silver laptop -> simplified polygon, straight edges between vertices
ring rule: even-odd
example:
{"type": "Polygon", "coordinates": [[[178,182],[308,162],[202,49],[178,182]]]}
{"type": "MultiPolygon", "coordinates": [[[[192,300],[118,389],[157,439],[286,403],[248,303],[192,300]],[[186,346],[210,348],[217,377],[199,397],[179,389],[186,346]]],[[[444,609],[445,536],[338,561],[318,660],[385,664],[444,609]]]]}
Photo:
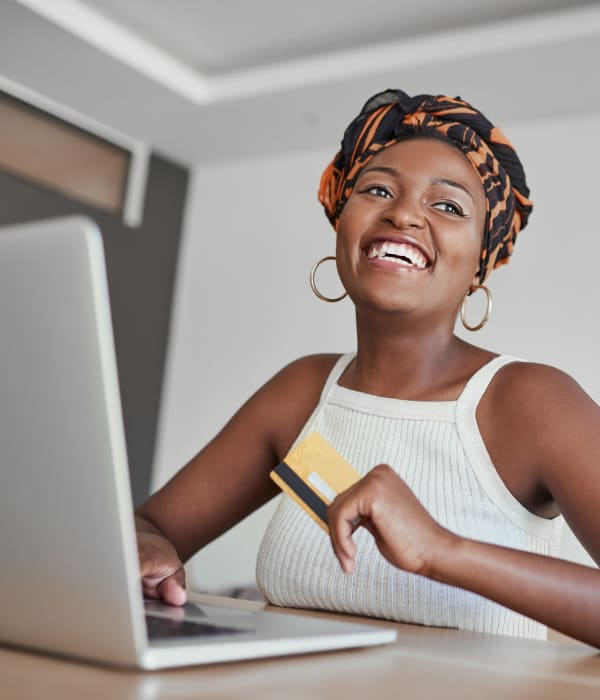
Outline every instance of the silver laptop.
{"type": "Polygon", "coordinates": [[[216,603],[214,598],[200,596],[181,609],[142,600],[109,303],[101,235],[93,222],[79,216],[0,228],[0,642],[112,664],[150,669],[388,643],[396,639],[396,632],[382,627],[325,620],[273,611],[246,611],[233,602],[216,603]]]}

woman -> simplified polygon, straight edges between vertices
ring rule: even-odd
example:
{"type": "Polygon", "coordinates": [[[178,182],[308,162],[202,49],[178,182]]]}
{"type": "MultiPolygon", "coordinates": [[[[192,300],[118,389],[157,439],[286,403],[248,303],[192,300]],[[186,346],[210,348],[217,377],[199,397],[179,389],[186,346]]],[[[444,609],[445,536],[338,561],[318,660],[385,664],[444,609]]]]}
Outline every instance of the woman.
{"type": "Polygon", "coordinates": [[[552,368],[498,355],[460,340],[453,332],[457,315],[469,294],[481,289],[491,304],[485,281],[493,268],[507,261],[532,208],[522,167],[510,143],[483,115],[462,100],[388,90],[373,97],[346,130],[341,149],[323,175],[319,197],[337,233],[336,262],[341,281],[356,307],[357,354],[308,356],[289,365],[252,396],[215,439],[138,511],[138,540],[144,593],[180,605],[185,599],[182,562],[277,493],[267,474],[303,436],[316,429],[360,472],[362,479],[336,499],[329,509],[330,539],[288,498],[284,496],[262,542],[257,569],[258,584],[268,600],[276,604],[338,610],[405,621],[542,638],[547,625],[600,648],[600,571],[555,559],[563,515],[591,555],[600,563],[600,469],[600,410],[571,378],[552,368]]]}

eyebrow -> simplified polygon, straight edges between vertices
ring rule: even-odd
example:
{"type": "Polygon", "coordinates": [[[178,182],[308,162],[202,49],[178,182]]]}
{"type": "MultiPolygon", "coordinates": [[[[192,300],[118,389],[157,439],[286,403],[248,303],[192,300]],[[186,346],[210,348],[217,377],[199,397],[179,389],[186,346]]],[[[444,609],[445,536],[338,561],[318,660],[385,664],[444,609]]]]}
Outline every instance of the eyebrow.
{"type": "MultiPolygon", "coordinates": [[[[446,178],[436,177],[430,179],[430,183],[436,185],[445,185],[459,189],[466,193],[473,201],[475,201],[473,196],[469,190],[463,185],[453,180],[446,178]]],[[[365,168],[362,174],[366,174],[369,172],[382,172],[390,175],[394,177],[399,177],[400,173],[398,170],[392,167],[384,166],[374,166],[370,168],[365,168]]]]}
{"type": "Polygon", "coordinates": [[[445,178],[434,178],[430,180],[431,184],[436,184],[445,185],[459,189],[466,193],[474,202],[474,198],[470,191],[463,185],[455,181],[445,178]]]}

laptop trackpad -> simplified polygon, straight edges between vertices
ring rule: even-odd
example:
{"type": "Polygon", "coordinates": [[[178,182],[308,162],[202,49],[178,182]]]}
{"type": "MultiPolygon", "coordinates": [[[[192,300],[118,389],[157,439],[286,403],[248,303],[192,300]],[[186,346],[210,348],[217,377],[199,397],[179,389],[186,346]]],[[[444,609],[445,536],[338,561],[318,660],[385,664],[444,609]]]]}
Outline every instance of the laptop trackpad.
{"type": "Polygon", "coordinates": [[[234,627],[209,620],[201,606],[188,601],[184,606],[178,607],[168,605],[159,601],[147,600],[144,603],[147,631],[149,640],[161,640],[183,638],[202,638],[255,632],[255,630],[247,627],[234,627]]]}

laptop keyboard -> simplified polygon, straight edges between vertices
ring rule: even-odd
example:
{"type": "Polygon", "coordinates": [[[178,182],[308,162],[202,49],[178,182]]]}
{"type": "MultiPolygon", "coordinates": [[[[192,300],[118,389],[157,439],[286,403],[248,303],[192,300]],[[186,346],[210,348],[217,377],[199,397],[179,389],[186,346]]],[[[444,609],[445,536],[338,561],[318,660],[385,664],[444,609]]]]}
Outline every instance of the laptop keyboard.
{"type": "Polygon", "coordinates": [[[205,622],[200,622],[189,620],[175,620],[165,617],[161,617],[153,615],[146,615],[146,623],[148,636],[150,640],[158,640],[197,637],[211,637],[215,636],[237,634],[252,631],[247,629],[223,626],[205,622]]]}

